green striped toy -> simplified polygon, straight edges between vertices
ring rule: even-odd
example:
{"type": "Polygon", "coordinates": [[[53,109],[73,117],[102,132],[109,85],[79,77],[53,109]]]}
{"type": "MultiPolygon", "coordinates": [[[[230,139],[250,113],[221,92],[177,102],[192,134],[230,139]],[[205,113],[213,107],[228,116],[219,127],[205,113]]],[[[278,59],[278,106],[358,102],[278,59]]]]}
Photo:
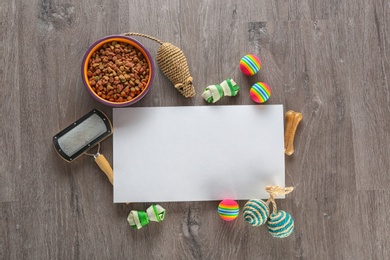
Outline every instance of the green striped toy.
{"type": "Polygon", "coordinates": [[[244,207],[243,214],[245,221],[247,222],[253,226],[259,226],[265,224],[269,216],[269,207],[263,200],[257,199],[251,199],[246,203],[244,207]]]}
{"type": "Polygon", "coordinates": [[[150,221],[159,222],[163,220],[165,216],[165,209],[159,205],[152,204],[146,211],[140,211],[132,210],[129,214],[127,220],[130,226],[136,229],[139,229],[148,224],[150,221]]]}
{"type": "Polygon", "coordinates": [[[213,85],[206,87],[203,93],[202,92],[202,97],[209,103],[214,103],[216,102],[224,96],[235,96],[238,94],[239,88],[236,83],[233,79],[227,79],[218,85],[213,85]]]}
{"type": "Polygon", "coordinates": [[[269,218],[267,225],[268,226],[268,230],[272,236],[279,238],[283,238],[287,237],[292,234],[292,233],[294,229],[294,221],[290,214],[284,211],[280,210],[279,209],[276,213],[272,213],[269,218]]]}

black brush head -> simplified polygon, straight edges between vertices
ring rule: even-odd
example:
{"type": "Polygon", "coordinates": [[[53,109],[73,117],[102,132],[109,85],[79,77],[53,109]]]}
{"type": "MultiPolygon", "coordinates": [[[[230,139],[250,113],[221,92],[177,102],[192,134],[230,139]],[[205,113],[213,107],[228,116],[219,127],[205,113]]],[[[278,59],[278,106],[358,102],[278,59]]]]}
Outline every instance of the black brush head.
{"type": "Polygon", "coordinates": [[[69,162],[73,161],[94,146],[112,134],[112,124],[106,115],[97,109],[94,109],[85,115],[53,137],[53,143],[58,154],[64,159],[69,162]]]}

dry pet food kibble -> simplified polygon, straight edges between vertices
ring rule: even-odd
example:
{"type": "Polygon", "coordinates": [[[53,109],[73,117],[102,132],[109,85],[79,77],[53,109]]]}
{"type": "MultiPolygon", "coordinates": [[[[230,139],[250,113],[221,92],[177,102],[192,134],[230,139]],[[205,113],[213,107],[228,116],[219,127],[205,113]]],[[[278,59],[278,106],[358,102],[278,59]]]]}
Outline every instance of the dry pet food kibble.
{"type": "Polygon", "coordinates": [[[141,51],[126,43],[114,41],[113,42],[107,43],[93,53],[89,61],[87,74],[89,83],[94,92],[100,97],[111,102],[124,102],[132,100],[142,92],[146,86],[149,78],[149,72],[150,70],[147,62],[141,51]]]}

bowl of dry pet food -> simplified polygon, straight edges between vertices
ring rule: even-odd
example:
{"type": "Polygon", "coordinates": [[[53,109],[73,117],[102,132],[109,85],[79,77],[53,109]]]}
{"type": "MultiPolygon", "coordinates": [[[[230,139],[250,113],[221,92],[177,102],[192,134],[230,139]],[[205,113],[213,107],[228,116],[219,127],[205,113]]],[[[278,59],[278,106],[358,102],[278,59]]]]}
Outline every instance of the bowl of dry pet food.
{"type": "Polygon", "coordinates": [[[118,35],[113,35],[102,38],[89,47],[83,58],[81,71],[83,83],[90,94],[98,101],[106,105],[113,107],[125,107],[134,104],[145,96],[152,85],[154,74],[153,62],[150,54],[146,48],[139,42],[129,37],[118,35]]]}

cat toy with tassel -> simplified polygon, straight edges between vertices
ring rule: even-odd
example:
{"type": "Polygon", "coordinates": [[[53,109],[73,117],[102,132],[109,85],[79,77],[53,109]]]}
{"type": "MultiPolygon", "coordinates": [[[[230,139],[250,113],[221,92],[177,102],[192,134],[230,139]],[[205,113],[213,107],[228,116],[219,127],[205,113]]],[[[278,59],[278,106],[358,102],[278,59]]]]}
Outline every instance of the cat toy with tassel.
{"type": "Polygon", "coordinates": [[[138,36],[147,38],[157,42],[161,45],[157,52],[157,61],[158,65],[162,71],[174,85],[174,86],[184,97],[189,98],[195,96],[195,91],[194,87],[192,83],[193,79],[190,74],[189,69],[186,58],[180,48],[177,47],[167,42],[163,42],[156,38],[140,33],[129,32],[122,35],[127,36],[138,36]]]}
{"type": "Polygon", "coordinates": [[[259,199],[252,199],[247,202],[244,207],[243,213],[245,221],[254,226],[259,226],[267,223],[267,227],[270,234],[274,237],[279,238],[283,238],[287,237],[293,233],[294,227],[294,220],[288,212],[282,210],[278,210],[275,200],[276,196],[289,193],[293,191],[294,187],[288,187],[284,188],[277,186],[267,186],[266,191],[270,194],[270,198],[265,202],[259,199]],[[270,213],[269,205],[272,204],[273,209],[270,213]]]}

